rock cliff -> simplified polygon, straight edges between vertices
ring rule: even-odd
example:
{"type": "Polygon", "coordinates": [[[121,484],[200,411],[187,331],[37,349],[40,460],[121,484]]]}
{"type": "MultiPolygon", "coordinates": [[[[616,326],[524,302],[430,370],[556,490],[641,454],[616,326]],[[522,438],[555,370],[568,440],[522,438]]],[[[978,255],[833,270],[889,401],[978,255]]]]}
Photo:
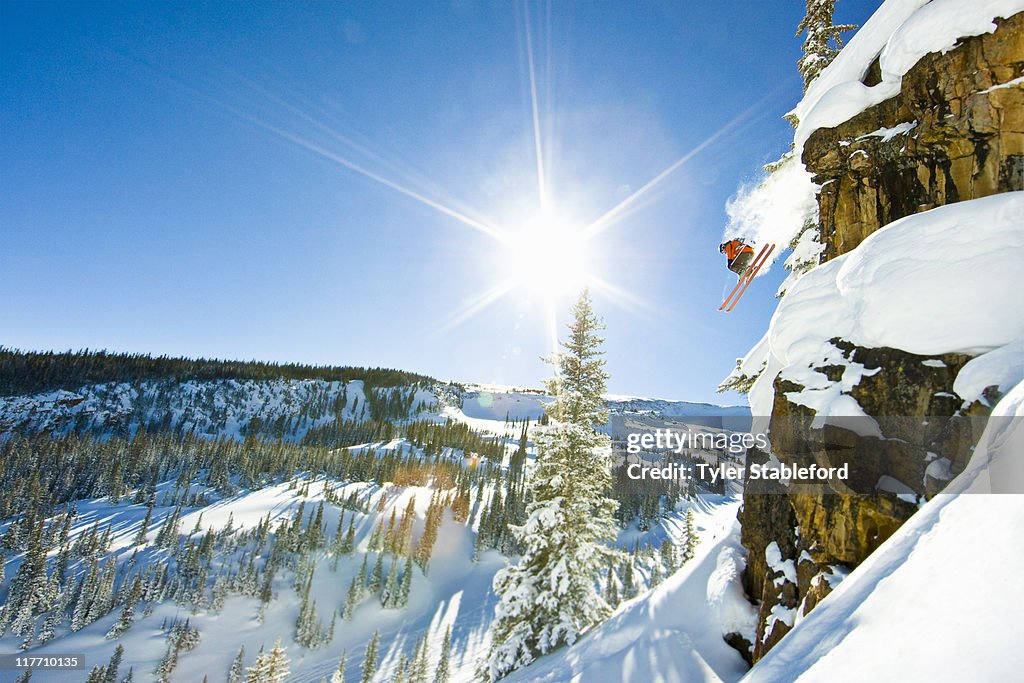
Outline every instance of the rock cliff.
{"type": "MultiPolygon", "coordinates": [[[[849,570],[857,566],[919,508],[916,501],[932,495],[965,466],[991,401],[974,401],[970,406],[954,390],[954,378],[971,357],[960,353],[924,357],[893,348],[864,348],[837,337],[831,341],[845,359],[865,368],[860,381],[847,392],[880,427],[885,438],[866,439],[839,425],[811,435],[815,411],[788,398],[803,387],[781,377],[775,379],[770,429],[773,457],[790,464],[851,464],[854,482],[827,488],[749,481],[740,517],[748,561],[743,581],[749,596],[759,602],[758,636],[745,654],[755,663],[791,629],[795,619],[811,610],[849,570]],[[908,420],[907,416],[932,416],[932,421],[908,420]]],[[[871,233],[900,218],[951,203],[1024,188],[1024,39],[1023,13],[999,21],[995,32],[964,39],[950,52],[926,54],[903,78],[900,94],[868,109],[837,127],[814,131],[803,148],[803,162],[821,188],[818,196],[822,263],[852,251],[871,233]]],[[[843,368],[824,363],[813,369],[837,383],[843,368]]],[[[877,62],[868,71],[863,83],[871,86],[879,77],[877,62]]],[[[768,461],[768,454],[753,452],[751,462],[768,461]]]]}

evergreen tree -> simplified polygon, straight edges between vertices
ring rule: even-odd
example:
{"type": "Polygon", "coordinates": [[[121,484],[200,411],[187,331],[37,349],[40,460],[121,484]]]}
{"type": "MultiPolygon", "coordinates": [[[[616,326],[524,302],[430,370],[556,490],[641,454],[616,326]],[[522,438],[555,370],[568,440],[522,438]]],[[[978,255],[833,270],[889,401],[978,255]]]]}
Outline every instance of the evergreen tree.
{"type": "Polygon", "coordinates": [[[391,561],[389,572],[380,597],[381,603],[383,607],[388,608],[396,607],[398,602],[399,583],[398,582],[398,557],[393,557],[391,561]]]}
{"type": "Polygon", "coordinates": [[[431,683],[429,676],[429,659],[428,634],[423,634],[417,641],[412,660],[409,667],[409,673],[408,677],[410,683],[431,683]]]}
{"type": "Polygon", "coordinates": [[[347,652],[343,650],[336,668],[330,679],[330,683],[344,683],[344,675],[347,662],[347,652]]]}
{"type": "Polygon", "coordinates": [[[413,565],[411,556],[407,556],[400,585],[398,591],[397,600],[394,606],[403,607],[408,604],[411,588],[413,565]]]}
{"type": "Polygon", "coordinates": [[[665,571],[670,573],[676,569],[676,558],[675,547],[670,539],[665,539],[660,546],[661,563],[665,571]]]}
{"type": "Polygon", "coordinates": [[[617,579],[613,567],[609,564],[606,579],[606,601],[613,610],[621,601],[619,597],[617,579]]]}
{"type": "Polygon", "coordinates": [[[850,24],[833,25],[833,17],[836,0],[806,0],[806,15],[797,27],[797,37],[806,31],[807,35],[802,47],[803,54],[798,63],[799,71],[803,77],[805,90],[821,71],[831,63],[843,45],[842,32],[853,30],[858,26],[850,24]]]}
{"type": "Polygon", "coordinates": [[[685,562],[689,560],[694,556],[698,541],[696,534],[692,509],[688,509],[685,518],[685,531],[686,537],[682,561],[685,562]]]}
{"type": "Polygon", "coordinates": [[[369,683],[376,672],[377,668],[377,661],[380,635],[379,630],[375,632],[368,644],[366,649],[362,666],[362,674],[361,683],[369,683]]]}
{"type": "Polygon", "coordinates": [[[435,683],[449,683],[450,679],[450,665],[451,643],[451,629],[449,626],[445,634],[439,659],[434,678],[435,683]]]}
{"type": "Polygon", "coordinates": [[[124,633],[131,626],[134,616],[135,607],[140,597],[142,590],[141,580],[136,576],[132,582],[124,603],[121,613],[118,619],[111,627],[107,633],[106,638],[111,639],[115,639],[124,633]]]}
{"type": "Polygon", "coordinates": [[[278,639],[270,652],[266,652],[261,648],[255,662],[247,671],[246,683],[284,683],[289,673],[287,656],[278,639]]]}
{"type": "Polygon", "coordinates": [[[118,644],[108,663],[105,668],[104,677],[101,683],[117,683],[118,680],[117,675],[120,664],[123,657],[124,649],[122,645],[118,644]]]}
{"type": "Polygon", "coordinates": [[[561,342],[562,350],[551,360],[557,369],[547,388],[555,399],[544,408],[551,424],[534,430],[537,449],[536,468],[529,483],[533,501],[527,507],[527,523],[512,529],[524,551],[518,565],[501,570],[494,578],[494,589],[499,597],[486,673],[493,681],[533,661],[538,656],[576,640],[580,631],[605,617],[611,610],[595,587],[606,560],[617,553],[606,544],[615,538],[614,512],[618,504],[606,495],[611,488],[609,438],[596,431],[608,418],[602,399],[607,379],[598,334],[602,324],[593,312],[588,292],[584,291],[574,306],[568,341],[561,342]]]}
{"type": "Polygon", "coordinates": [[[342,618],[346,621],[351,620],[355,609],[361,599],[363,587],[357,578],[353,578],[350,584],[343,609],[342,618]]]}
{"type": "Polygon", "coordinates": [[[383,552],[378,553],[374,567],[371,573],[367,589],[371,595],[375,594],[381,590],[383,579],[383,552]]]}
{"type": "Polygon", "coordinates": [[[226,683],[241,683],[244,665],[243,665],[245,649],[243,644],[240,648],[233,661],[227,676],[226,683]]]}
{"type": "Polygon", "coordinates": [[[266,676],[263,683],[284,683],[287,679],[287,677],[290,672],[288,666],[288,659],[285,653],[285,649],[280,645],[280,639],[275,644],[270,653],[268,659],[266,676]]]}

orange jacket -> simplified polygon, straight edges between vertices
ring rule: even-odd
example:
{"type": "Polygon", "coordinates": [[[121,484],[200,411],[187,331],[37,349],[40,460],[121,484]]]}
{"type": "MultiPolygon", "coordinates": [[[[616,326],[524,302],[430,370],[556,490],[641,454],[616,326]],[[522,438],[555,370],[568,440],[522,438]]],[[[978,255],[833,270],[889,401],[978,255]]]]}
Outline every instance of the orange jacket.
{"type": "Polygon", "coordinates": [[[742,253],[753,253],[753,248],[747,245],[737,238],[726,243],[724,252],[730,262],[742,253]]]}

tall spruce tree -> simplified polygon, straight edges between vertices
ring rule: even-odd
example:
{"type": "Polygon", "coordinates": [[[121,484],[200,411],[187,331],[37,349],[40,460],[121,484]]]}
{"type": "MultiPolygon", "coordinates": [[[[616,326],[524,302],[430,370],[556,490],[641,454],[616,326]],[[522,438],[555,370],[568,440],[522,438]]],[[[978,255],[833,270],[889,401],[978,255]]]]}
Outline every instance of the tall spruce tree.
{"type": "Polygon", "coordinates": [[[797,37],[806,31],[807,35],[802,47],[804,53],[798,62],[798,67],[803,78],[805,90],[821,71],[831,63],[843,45],[841,34],[846,31],[854,30],[858,26],[850,24],[833,25],[833,17],[836,0],[806,0],[806,15],[797,28],[797,37]]]}
{"type": "Polygon", "coordinates": [[[494,681],[561,645],[574,643],[581,630],[604,618],[611,610],[596,588],[600,574],[617,552],[607,544],[615,538],[614,515],[618,503],[607,496],[611,487],[609,438],[596,430],[608,420],[602,397],[607,380],[598,332],[603,326],[593,311],[588,291],[583,292],[573,307],[568,338],[551,360],[557,371],[547,385],[555,400],[545,407],[549,425],[533,430],[537,451],[536,467],[529,481],[533,501],[527,506],[527,522],[511,529],[524,550],[518,565],[501,570],[494,579],[494,591],[500,596],[485,674],[494,681]]]}

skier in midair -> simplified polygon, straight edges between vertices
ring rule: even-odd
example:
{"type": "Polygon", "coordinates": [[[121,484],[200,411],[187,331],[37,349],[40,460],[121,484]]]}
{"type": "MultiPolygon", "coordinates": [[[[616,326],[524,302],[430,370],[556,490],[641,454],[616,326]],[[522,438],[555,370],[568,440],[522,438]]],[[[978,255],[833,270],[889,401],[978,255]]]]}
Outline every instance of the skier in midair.
{"type": "Polygon", "coordinates": [[[741,239],[733,239],[720,244],[720,253],[724,254],[728,260],[728,268],[742,278],[754,258],[754,251],[752,247],[747,244],[741,239]]]}

